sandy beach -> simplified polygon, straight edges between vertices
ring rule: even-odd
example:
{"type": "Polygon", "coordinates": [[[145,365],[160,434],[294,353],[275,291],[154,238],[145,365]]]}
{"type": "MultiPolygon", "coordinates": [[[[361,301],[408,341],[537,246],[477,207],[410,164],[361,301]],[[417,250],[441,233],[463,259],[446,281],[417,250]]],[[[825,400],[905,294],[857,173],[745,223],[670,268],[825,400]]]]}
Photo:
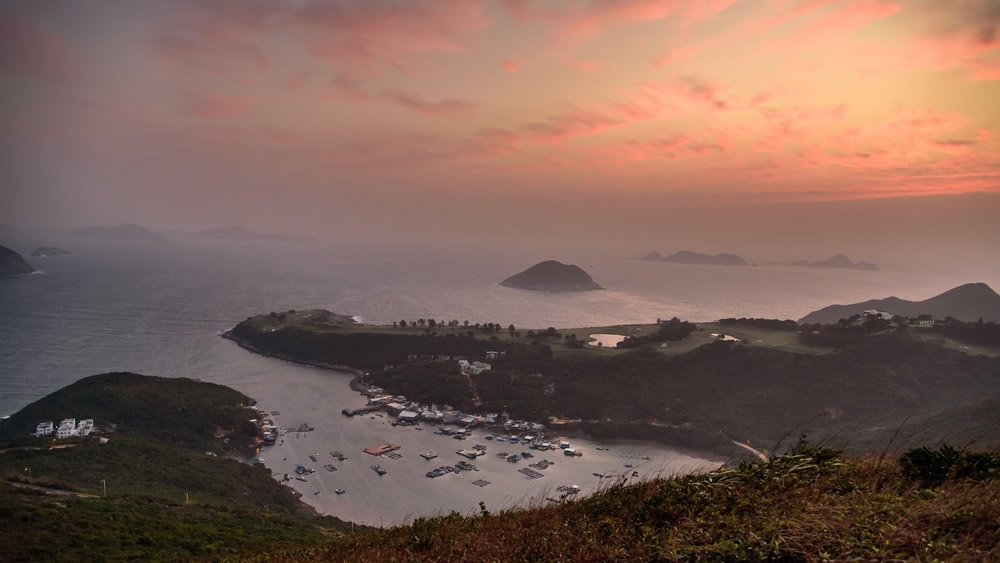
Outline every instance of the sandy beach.
{"type": "MultiPolygon", "coordinates": [[[[238,389],[258,399],[261,410],[280,412],[273,419],[282,430],[308,423],[315,431],[284,433],[275,446],[262,449],[260,457],[279,479],[287,472],[294,478],[286,484],[302,494],[302,499],[322,513],[369,525],[385,526],[452,511],[478,514],[480,501],[491,511],[549,501],[545,497],[559,498],[558,487],[578,485],[581,497],[611,483],[619,476],[638,479],[708,470],[719,466],[719,462],[692,456],[651,442],[596,442],[577,438],[567,440],[584,455],[570,458],[560,450],[541,451],[528,450],[527,446],[485,440],[494,429],[477,429],[466,441],[432,433],[439,425],[391,426],[392,417],[382,413],[352,417],[343,416],[341,409],[365,406],[367,399],[349,388],[350,374],[304,367],[292,370],[283,370],[282,380],[257,376],[236,384],[238,389]],[[453,466],[464,459],[480,469],[430,478],[424,474],[437,467],[453,466]],[[399,444],[399,459],[366,454],[363,448],[382,443],[399,444]],[[517,471],[543,459],[555,464],[539,472],[545,476],[533,480],[517,471]],[[471,461],[455,453],[458,449],[471,449],[476,443],[488,447],[485,455],[471,461]],[[498,451],[514,454],[529,451],[536,457],[513,463],[497,457],[498,451]],[[295,480],[294,466],[298,463],[317,470],[302,481],[295,480]],[[430,450],[439,456],[429,461],[418,454],[430,450]],[[388,471],[381,477],[370,467],[376,463],[388,471]],[[336,450],[349,458],[340,462],[331,455],[336,450]],[[472,483],[480,479],[490,483],[482,488],[472,483]],[[323,466],[331,463],[337,470],[329,473],[323,466]],[[593,473],[617,476],[603,479],[593,473]],[[334,493],[339,487],[347,491],[341,495],[334,493]],[[319,459],[315,462],[309,458],[310,453],[319,459]]],[[[551,429],[546,437],[559,440],[551,429]]]]}

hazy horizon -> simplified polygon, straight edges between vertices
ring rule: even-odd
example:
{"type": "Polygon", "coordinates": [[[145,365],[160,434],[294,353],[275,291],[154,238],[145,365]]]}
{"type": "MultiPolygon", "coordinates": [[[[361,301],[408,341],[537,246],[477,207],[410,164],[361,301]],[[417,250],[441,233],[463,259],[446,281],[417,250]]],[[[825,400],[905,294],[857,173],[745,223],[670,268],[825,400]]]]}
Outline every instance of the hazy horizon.
{"type": "Polygon", "coordinates": [[[522,0],[233,2],[176,0],[154,4],[0,0],[0,73],[5,85],[0,105],[0,223],[24,229],[62,229],[135,223],[166,234],[237,225],[262,233],[310,234],[324,241],[421,247],[503,249],[558,258],[557,251],[638,257],[650,251],[732,252],[755,261],[827,258],[838,253],[885,267],[931,271],[947,268],[996,277],[987,266],[1000,252],[1000,39],[1000,11],[991,0],[710,0],[598,0],[575,2],[522,0]]]}

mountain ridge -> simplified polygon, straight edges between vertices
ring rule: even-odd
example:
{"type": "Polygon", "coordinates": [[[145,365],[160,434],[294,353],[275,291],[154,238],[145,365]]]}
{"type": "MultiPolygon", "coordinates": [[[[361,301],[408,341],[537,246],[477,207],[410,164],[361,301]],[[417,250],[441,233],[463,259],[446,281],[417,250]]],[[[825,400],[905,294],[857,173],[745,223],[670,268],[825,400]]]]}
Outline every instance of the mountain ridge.
{"type": "Polygon", "coordinates": [[[912,301],[893,296],[844,305],[831,305],[810,313],[798,320],[800,324],[831,324],[867,310],[875,309],[903,316],[916,316],[927,313],[937,318],[951,317],[966,322],[974,322],[981,318],[986,321],[1000,322],[1000,296],[984,282],[974,282],[961,285],[922,301],[912,301]]]}

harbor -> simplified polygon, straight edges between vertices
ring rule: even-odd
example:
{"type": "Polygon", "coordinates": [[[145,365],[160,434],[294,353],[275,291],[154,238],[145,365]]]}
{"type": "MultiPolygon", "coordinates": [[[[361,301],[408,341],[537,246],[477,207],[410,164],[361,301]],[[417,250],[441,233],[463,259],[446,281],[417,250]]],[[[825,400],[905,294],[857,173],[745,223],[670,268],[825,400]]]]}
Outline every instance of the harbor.
{"type": "Polygon", "coordinates": [[[453,511],[465,514],[478,514],[480,501],[492,512],[515,505],[535,505],[585,496],[620,479],[630,480],[708,470],[717,467],[721,461],[690,455],[656,443],[623,441],[597,441],[559,436],[556,430],[521,426],[520,432],[509,432],[500,427],[463,427],[458,424],[420,422],[400,425],[388,412],[370,412],[363,416],[345,416],[341,409],[367,409],[367,398],[348,388],[349,374],[296,366],[296,379],[280,384],[263,377],[241,382],[240,388],[257,398],[281,432],[273,446],[263,447],[257,456],[280,482],[300,493],[302,499],[321,513],[373,526],[386,526],[453,511]],[[567,497],[560,487],[578,491],[567,497]],[[296,474],[296,465],[302,466],[304,472],[296,474]],[[312,462],[309,456],[318,456],[319,462],[312,462]],[[568,449],[581,455],[566,455],[568,449]]]}

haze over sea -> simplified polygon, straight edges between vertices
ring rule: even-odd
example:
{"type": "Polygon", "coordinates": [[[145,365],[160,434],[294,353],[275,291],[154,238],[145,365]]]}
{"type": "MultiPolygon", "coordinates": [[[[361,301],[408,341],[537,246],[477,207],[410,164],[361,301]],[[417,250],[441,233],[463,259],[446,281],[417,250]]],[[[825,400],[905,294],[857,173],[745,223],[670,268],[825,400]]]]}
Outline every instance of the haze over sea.
{"type": "Polygon", "coordinates": [[[823,306],[892,295],[921,300],[965,282],[996,280],[885,271],[869,272],[769,266],[753,267],[698,266],[640,262],[623,256],[596,257],[579,250],[558,255],[519,255],[452,251],[361,249],[319,244],[279,244],[250,247],[235,245],[198,245],[174,241],[163,244],[137,244],[66,241],[72,256],[30,259],[40,274],[0,280],[0,414],[11,414],[27,404],[82,377],[111,370],[128,370],[152,375],[193,377],[237,386],[245,374],[266,371],[281,379],[293,366],[251,354],[216,335],[255,313],[320,307],[361,317],[364,322],[387,323],[400,319],[435,318],[514,324],[519,327],[572,327],[653,321],[674,316],[698,322],[734,315],[796,319],[823,306]],[[583,266],[607,291],[566,294],[543,294],[498,287],[498,281],[548,257],[583,266]]]}
{"type": "MultiPolygon", "coordinates": [[[[314,434],[286,434],[284,443],[259,454],[279,476],[312,454],[340,449],[352,458],[335,473],[318,472],[307,482],[289,481],[319,511],[366,524],[387,524],[444,510],[474,511],[481,500],[495,508],[546,496],[558,484],[579,484],[586,495],[603,483],[590,473],[619,473],[626,462],[642,476],[658,473],[684,473],[714,466],[712,457],[651,444],[617,442],[601,451],[590,440],[574,439],[586,457],[559,461],[540,481],[527,481],[510,464],[488,455],[477,462],[482,472],[428,481],[422,474],[430,468],[452,463],[457,443],[427,432],[391,427],[383,417],[342,417],[339,409],[364,405],[364,398],[348,388],[349,375],[310,368],[252,354],[219,337],[219,333],[255,313],[321,307],[376,323],[430,318],[533,327],[575,327],[644,322],[676,316],[696,321],[732,316],[798,318],[822,306],[891,295],[920,300],[970,280],[961,277],[768,266],[738,267],[648,263],[619,256],[592,256],[585,251],[519,255],[485,252],[356,248],[321,244],[279,244],[256,246],[187,243],[139,244],[65,241],[71,256],[30,259],[40,273],[0,280],[0,414],[11,414],[29,403],[83,377],[109,371],[130,371],[151,375],[194,378],[230,386],[256,398],[263,408],[282,411],[274,420],[284,429],[306,421],[316,427],[314,434]],[[581,265],[608,291],[544,294],[499,287],[498,281],[548,257],[581,265]],[[379,460],[391,473],[383,479],[368,469],[362,447],[385,441],[403,444],[403,460],[379,460]],[[443,456],[428,463],[415,455],[430,448],[443,456]],[[493,483],[482,489],[465,482],[478,478],[493,483]],[[347,495],[332,493],[342,486],[347,495]]],[[[484,444],[479,430],[473,440],[484,444]]]]}

